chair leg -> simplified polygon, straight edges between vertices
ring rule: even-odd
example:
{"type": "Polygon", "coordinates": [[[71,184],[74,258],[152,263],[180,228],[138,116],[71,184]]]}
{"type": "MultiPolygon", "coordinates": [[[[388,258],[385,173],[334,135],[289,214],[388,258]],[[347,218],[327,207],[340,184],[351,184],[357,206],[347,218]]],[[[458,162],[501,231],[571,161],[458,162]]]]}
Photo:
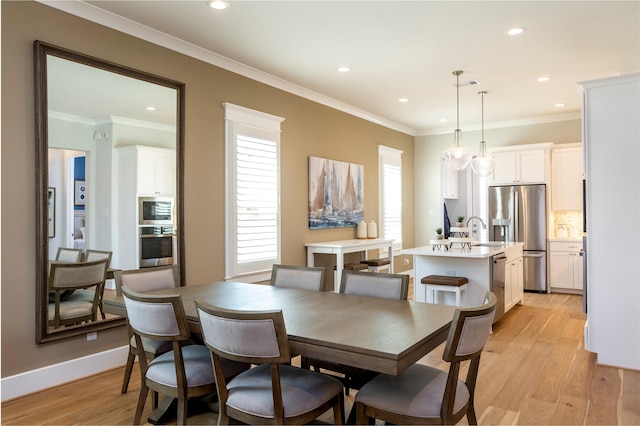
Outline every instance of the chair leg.
{"type": "Polygon", "coordinates": [[[182,397],[178,397],[177,410],[177,424],[180,425],[186,425],[187,423],[187,405],[188,401],[186,398],[182,397]]]}
{"type": "Polygon", "coordinates": [[[127,393],[128,387],[130,380],[135,360],[136,355],[130,350],[128,354],[127,362],[125,366],[125,372],[122,386],[121,393],[123,394],[127,393]]]}
{"type": "Polygon", "coordinates": [[[144,377],[141,380],[141,385],[139,397],[135,415],[134,418],[133,424],[138,425],[140,424],[141,419],[144,408],[148,393],[149,388],[147,386],[144,377]]]}
{"type": "Polygon", "coordinates": [[[334,406],[333,407],[334,421],[334,425],[344,425],[345,423],[344,404],[344,398],[341,392],[338,396],[338,400],[334,406]]]}
{"type": "Polygon", "coordinates": [[[470,425],[478,425],[474,406],[473,401],[472,399],[467,409],[467,413],[466,413],[469,426],[470,425]]]}

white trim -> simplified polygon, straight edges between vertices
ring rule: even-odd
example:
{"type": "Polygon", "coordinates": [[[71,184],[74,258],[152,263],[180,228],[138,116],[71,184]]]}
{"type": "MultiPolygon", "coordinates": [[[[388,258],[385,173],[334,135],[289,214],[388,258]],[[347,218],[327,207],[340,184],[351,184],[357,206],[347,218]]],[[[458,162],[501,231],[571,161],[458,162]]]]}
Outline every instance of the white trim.
{"type": "Polygon", "coordinates": [[[123,366],[127,358],[129,349],[128,345],[48,366],[7,377],[1,379],[1,398],[2,402],[49,388],[123,366]]]}
{"type": "Polygon", "coordinates": [[[81,1],[36,0],[40,3],[104,26],[186,55],[229,71],[287,92],[380,125],[416,137],[416,130],[391,121],[324,95],[287,81],[205,49],[117,15],[81,1]]]}

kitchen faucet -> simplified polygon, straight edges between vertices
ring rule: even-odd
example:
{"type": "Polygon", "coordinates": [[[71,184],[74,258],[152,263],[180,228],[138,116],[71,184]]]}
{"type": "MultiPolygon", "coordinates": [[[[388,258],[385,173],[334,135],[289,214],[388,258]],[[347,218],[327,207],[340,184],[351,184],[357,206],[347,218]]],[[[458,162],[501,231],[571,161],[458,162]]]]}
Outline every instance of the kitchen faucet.
{"type": "MultiPolygon", "coordinates": [[[[476,219],[480,221],[482,226],[482,229],[486,229],[487,228],[486,224],[481,217],[477,216],[473,216],[469,217],[466,223],[467,227],[469,227],[469,223],[474,219],[476,219]]],[[[476,231],[474,229],[473,234],[474,234],[478,231],[476,231]]]]}

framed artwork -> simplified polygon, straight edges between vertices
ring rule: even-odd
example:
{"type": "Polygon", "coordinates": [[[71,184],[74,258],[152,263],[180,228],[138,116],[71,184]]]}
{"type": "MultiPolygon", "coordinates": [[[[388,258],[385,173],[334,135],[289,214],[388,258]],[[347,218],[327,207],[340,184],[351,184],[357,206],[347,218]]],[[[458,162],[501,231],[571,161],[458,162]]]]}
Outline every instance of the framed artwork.
{"type": "Polygon", "coordinates": [[[313,157],[309,157],[309,184],[308,217],[310,229],[319,229],[349,227],[355,227],[360,221],[364,220],[364,166],[352,163],[313,157]]]}
{"type": "Polygon", "coordinates": [[[86,192],[86,185],[84,180],[75,180],[74,202],[75,206],[83,206],[85,205],[87,193],[86,192]]]}
{"type": "Polygon", "coordinates": [[[56,193],[54,187],[48,187],[47,198],[47,220],[48,238],[55,238],[55,213],[56,193]]]}

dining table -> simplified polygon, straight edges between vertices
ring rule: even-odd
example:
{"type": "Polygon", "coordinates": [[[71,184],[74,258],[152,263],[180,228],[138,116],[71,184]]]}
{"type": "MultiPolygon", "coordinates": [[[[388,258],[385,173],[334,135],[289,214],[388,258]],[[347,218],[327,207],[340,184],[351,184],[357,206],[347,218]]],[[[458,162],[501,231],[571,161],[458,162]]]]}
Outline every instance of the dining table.
{"type": "MultiPolygon", "coordinates": [[[[453,306],[387,299],[355,295],[271,286],[266,284],[253,284],[228,281],[218,281],[197,285],[191,285],[149,292],[157,295],[180,294],[192,334],[200,335],[201,331],[194,301],[200,299],[217,306],[229,309],[257,311],[264,310],[282,310],[285,322],[291,353],[311,358],[355,367],[379,373],[398,375],[446,340],[455,310],[453,306]]],[[[122,296],[104,300],[105,311],[116,315],[127,316],[122,296]]]]}

